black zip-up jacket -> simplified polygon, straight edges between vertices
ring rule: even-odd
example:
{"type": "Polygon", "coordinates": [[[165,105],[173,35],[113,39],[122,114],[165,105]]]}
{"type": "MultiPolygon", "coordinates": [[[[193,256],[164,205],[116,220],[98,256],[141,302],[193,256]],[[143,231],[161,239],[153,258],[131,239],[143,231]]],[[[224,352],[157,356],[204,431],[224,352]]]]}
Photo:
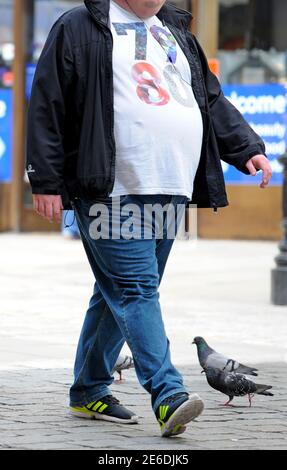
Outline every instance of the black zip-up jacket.
{"type": "MultiPolygon", "coordinates": [[[[108,26],[109,0],[85,0],[84,4],[63,14],[52,27],[38,62],[33,83],[28,115],[27,144],[27,171],[34,194],[62,195],[64,208],[71,208],[70,203],[75,197],[94,198],[98,196],[108,196],[112,191],[115,174],[115,146],[114,131],[112,50],[113,46],[112,34],[108,26]]],[[[169,28],[185,54],[190,65],[193,90],[202,114],[204,129],[201,157],[195,179],[193,195],[190,204],[195,204],[199,207],[224,207],[228,204],[220,159],[234,166],[240,171],[247,174],[246,162],[257,154],[265,154],[265,148],[262,140],[251,128],[237,110],[224,96],[217,78],[209,69],[205,55],[196,39],[189,30],[192,15],[166,2],[157,15],[169,28]]]]}

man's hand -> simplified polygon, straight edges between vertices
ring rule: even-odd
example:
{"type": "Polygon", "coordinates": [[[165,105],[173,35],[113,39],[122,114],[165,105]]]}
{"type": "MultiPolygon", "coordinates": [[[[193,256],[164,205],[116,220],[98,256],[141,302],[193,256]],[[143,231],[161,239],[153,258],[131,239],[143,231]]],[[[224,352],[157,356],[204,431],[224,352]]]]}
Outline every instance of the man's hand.
{"type": "Polygon", "coordinates": [[[257,172],[256,170],[261,170],[263,171],[262,180],[260,187],[263,189],[267,187],[270,180],[272,176],[272,170],[269,161],[264,155],[258,154],[250,159],[246,164],[246,166],[252,176],[256,176],[257,172]]]}
{"type": "Polygon", "coordinates": [[[33,202],[34,210],[41,216],[48,219],[51,223],[55,217],[56,222],[61,223],[61,211],[63,208],[62,199],[60,195],[51,195],[33,194],[33,202]]]}

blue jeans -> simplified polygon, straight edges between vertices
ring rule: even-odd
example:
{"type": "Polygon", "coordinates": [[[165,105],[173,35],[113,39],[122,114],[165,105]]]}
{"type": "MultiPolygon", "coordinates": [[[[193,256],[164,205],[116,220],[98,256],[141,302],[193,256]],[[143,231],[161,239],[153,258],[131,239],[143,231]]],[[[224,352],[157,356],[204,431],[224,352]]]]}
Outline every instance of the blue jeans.
{"type": "MultiPolygon", "coordinates": [[[[164,221],[162,238],[136,239],[96,239],[91,236],[90,226],[94,218],[89,215],[90,207],[97,201],[87,201],[76,198],[74,206],[83,244],[96,280],[82,329],[77,349],[74,370],[74,382],[70,389],[70,406],[82,406],[110,394],[109,386],[113,380],[111,373],[125,340],[133,354],[137,377],[140,383],[151,395],[152,406],[155,411],[162,401],[175,393],[186,392],[181,375],[171,362],[169,342],[166,335],[161,313],[158,289],[174,239],[169,239],[166,235],[166,218],[164,221]]],[[[183,196],[153,195],[121,195],[121,205],[134,202],[138,205],[142,218],[144,204],[171,204],[176,208],[177,204],[186,205],[187,198],[183,196]]],[[[110,206],[112,198],[103,198],[98,201],[110,206]]],[[[121,221],[125,220],[123,215],[121,221]]]]}

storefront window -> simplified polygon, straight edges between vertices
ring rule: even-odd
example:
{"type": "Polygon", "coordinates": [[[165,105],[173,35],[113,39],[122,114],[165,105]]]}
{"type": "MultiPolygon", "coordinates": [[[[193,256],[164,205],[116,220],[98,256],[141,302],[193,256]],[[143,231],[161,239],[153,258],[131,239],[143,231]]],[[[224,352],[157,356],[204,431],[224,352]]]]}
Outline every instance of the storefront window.
{"type": "Polygon", "coordinates": [[[12,0],[0,0],[0,88],[10,88],[12,85],[12,74],[11,69],[14,56],[13,36],[12,25],[13,21],[13,17],[12,0]]]}
{"type": "Polygon", "coordinates": [[[45,42],[49,32],[54,22],[66,11],[76,6],[83,4],[83,2],[78,0],[35,0],[34,23],[34,49],[33,58],[36,63],[40,55],[45,42]]]}
{"type": "MultiPolygon", "coordinates": [[[[284,153],[287,146],[287,107],[286,102],[287,80],[287,32],[286,28],[287,6],[286,0],[219,0],[220,11],[219,18],[219,49],[218,56],[220,67],[220,79],[225,94],[244,116],[251,126],[264,140],[266,149],[273,171],[273,176],[271,184],[282,184],[282,167],[277,158],[284,153]]],[[[233,184],[258,184],[260,174],[254,179],[240,174],[227,164],[223,164],[226,182],[233,184]]]]}
{"type": "Polygon", "coordinates": [[[219,56],[221,67],[221,83],[271,83],[286,82],[287,78],[287,37],[286,28],[287,4],[286,0],[220,0],[219,35],[219,56]]]}

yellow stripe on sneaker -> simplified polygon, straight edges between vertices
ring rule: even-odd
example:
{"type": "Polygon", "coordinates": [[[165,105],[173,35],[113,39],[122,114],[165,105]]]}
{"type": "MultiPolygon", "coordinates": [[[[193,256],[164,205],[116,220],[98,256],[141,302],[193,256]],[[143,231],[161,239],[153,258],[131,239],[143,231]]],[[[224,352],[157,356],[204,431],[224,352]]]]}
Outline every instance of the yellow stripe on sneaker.
{"type": "Polygon", "coordinates": [[[173,434],[177,434],[181,429],[183,426],[182,424],[179,424],[175,425],[172,431],[173,434]]]}
{"type": "Polygon", "coordinates": [[[84,407],[70,407],[72,411],[76,412],[80,412],[84,414],[86,414],[90,416],[93,416],[93,413],[84,407]]]}
{"type": "Polygon", "coordinates": [[[89,409],[89,410],[94,411],[94,412],[98,410],[98,408],[102,406],[104,404],[100,401],[96,402],[92,402],[89,404],[85,406],[89,409]]]}
{"type": "Polygon", "coordinates": [[[169,408],[169,405],[163,406],[162,404],[159,409],[160,420],[163,421],[165,418],[169,408]]]}
{"type": "Polygon", "coordinates": [[[109,406],[107,404],[103,404],[98,410],[99,413],[101,413],[109,406]]]}

